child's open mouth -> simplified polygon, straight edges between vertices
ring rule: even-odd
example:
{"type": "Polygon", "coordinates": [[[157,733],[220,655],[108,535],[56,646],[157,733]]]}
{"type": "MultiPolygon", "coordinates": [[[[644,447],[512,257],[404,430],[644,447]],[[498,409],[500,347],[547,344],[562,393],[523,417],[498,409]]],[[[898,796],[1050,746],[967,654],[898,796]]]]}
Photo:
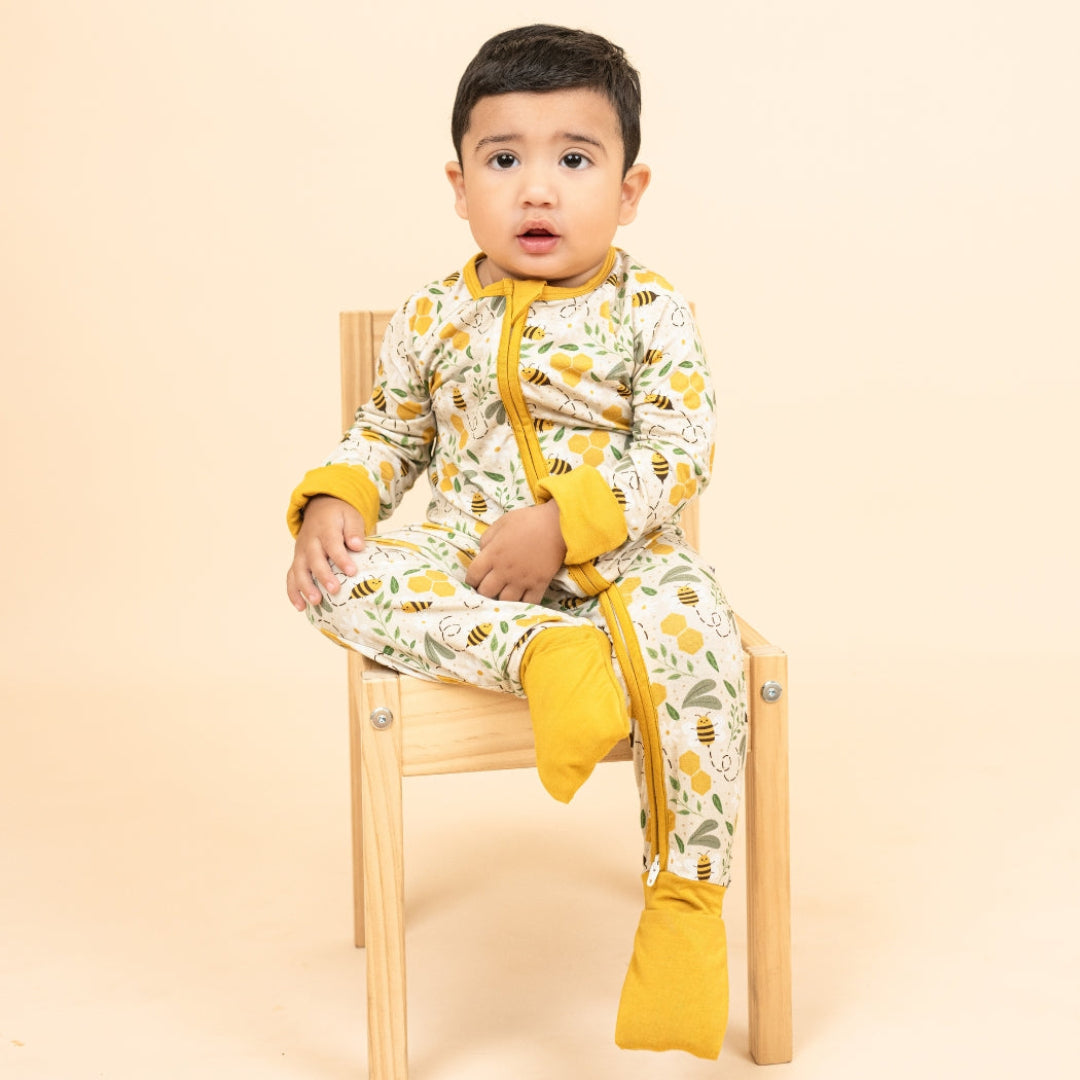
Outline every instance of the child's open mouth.
{"type": "Polygon", "coordinates": [[[530,254],[544,254],[553,250],[561,237],[545,228],[539,227],[529,229],[519,234],[517,238],[523,250],[530,254]]]}

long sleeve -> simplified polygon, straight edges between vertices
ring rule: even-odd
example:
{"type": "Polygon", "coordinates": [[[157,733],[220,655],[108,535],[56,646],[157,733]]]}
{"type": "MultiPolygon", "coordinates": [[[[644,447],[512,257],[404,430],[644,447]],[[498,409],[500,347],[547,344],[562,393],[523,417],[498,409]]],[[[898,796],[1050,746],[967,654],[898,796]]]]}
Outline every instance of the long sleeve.
{"type": "Polygon", "coordinates": [[[563,475],[548,476],[540,488],[559,502],[569,562],[586,561],[654,532],[675,517],[708,481],[714,445],[715,401],[706,358],[687,304],[676,294],[656,295],[642,290],[642,301],[628,310],[634,363],[627,366],[630,439],[620,448],[612,441],[591,465],[585,449],[582,463],[563,475]]]}
{"type": "Polygon", "coordinates": [[[384,338],[371,399],[357,411],[354,422],[336,449],[321,466],[308,472],[291,495],[287,521],[294,536],[299,530],[306,503],[317,494],[332,495],[349,503],[363,515],[368,532],[372,532],[377,521],[388,516],[430,461],[436,426],[432,412],[429,387],[422,371],[422,352],[425,333],[431,325],[430,302],[419,294],[393,316],[384,338]]]}

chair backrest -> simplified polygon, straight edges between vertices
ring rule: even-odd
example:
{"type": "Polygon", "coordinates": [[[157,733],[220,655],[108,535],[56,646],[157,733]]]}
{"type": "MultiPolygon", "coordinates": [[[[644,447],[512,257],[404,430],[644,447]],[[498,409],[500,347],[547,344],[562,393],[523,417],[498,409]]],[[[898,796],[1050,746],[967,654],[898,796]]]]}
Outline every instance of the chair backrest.
{"type": "MultiPolygon", "coordinates": [[[[372,391],[377,357],[386,328],[392,316],[393,311],[350,311],[340,313],[341,388],[342,430],[347,430],[351,426],[356,410],[369,399],[372,391]]],[[[680,521],[689,544],[695,549],[699,550],[699,505],[696,497],[683,509],[680,521]]]]}

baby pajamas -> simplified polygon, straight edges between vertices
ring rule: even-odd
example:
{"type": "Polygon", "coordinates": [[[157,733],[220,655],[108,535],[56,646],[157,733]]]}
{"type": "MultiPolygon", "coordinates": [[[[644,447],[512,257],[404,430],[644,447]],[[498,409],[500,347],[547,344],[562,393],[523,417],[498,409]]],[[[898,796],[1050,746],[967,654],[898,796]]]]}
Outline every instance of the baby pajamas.
{"type": "Polygon", "coordinates": [[[327,463],[307,474],[290,501],[289,526],[298,531],[307,499],[323,493],[346,500],[363,514],[369,538],[342,590],[308,607],[308,618],[329,637],[402,672],[527,694],[536,720],[536,684],[521,672],[552,631],[598,627],[609,636],[602,650],[618,678],[620,709],[628,699],[646,845],[644,882],[646,905],[620,1009],[617,1041],[623,1046],[676,1047],[716,1057],[726,1020],[726,981],[719,1001],[717,964],[724,951],[720,902],[731,875],[731,854],[739,806],[747,723],[740,643],[730,609],[709,567],[685,544],[677,515],[709,477],[714,449],[714,399],[705,359],[687,304],[665,280],[613,247],[599,274],[578,289],[508,279],[483,288],[473,258],[462,271],[417,292],[393,318],[384,339],[372,397],[327,463]],[[502,514],[555,498],[568,556],[540,605],[490,600],[464,583],[483,531],[502,514]],[[433,489],[426,523],[385,534],[371,535],[424,469],[433,489]],[[706,969],[683,953],[714,955],[706,969]]]}

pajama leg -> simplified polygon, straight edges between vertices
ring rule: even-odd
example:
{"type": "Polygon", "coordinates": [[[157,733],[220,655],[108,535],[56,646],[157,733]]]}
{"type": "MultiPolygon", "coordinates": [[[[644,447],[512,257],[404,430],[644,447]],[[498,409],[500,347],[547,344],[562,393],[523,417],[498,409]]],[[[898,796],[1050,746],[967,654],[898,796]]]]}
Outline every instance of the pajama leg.
{"type": "Polygon", "coordinates": [[[731,873],[731,860],[746,742],[746,708],[740,644],[733,616],[711,572],[693,552],[675,541],[652,543],[618,582],[635,628],[657,714],[655,738],[650,741],[662,758],[663,800],[649,798],[647,777],[658,777],[643,759],[643,739],[634,739],[642,795],[642,824],[648,838],[653,804],[661,803],[666,820],[658,824],[666,833],[667,866],[656,863],[644,877],[645,904],[619,1006],[615,1042],[626,1049],[681,1049],[704,1058],[718,1057],[726,1030],[728,1007],[726,935],[721,908],[731,873]]]}
{"type": "Polygon", "coordinates": [[[329,638],[403,673],[450,682],[460,682],[524,696],[518,670],[529,638],[542,626],[588,626],[572,613],[537,605],[489,600],[464,583],[466,569],[476,553],[476,540],[466,533],[430,523],[368,538],[363,551],[352,554],[357,568],[351,577],[337,571],[342,587],[337,594],[324,593],[321,604],[307,606],[308,620],[329,638]]]}
{"type": "MultiPolygon", "coordinates": [[[[730,884],[735,830],[741,801],[742,775],[746,749],[747,717],[740,639],[730,608],[711,571],[691,549],[669,543],[654,543],[620,581],[619,586],[635,625],[657,712],[658,739],[664,761],[665,827],[670,842],[667,870],[683,878],[725,885],[730,884]]],[[[635,740],[644,830],[650,810],[646,795],[640,738],[635,740]]]]}
{"type": "Polygon", "coordinates": [[[450,528],[429,524],[369,538],[363,551],[354,555],[358,570],[350,578],[338,571],[343,586],[336,597],[325,593],[319,605],[308,607],[308,618],[328,637],[398,671],[446,681],[467,683],[528,697],[535,738],[538,773],[545,788],[556,798],[567,803],[603,757],[630,731],[625,692],[613,673],[610,640],[587,620],[557,608],[488,599],[464,583],[466,569],[475,554],[475,539],[450,528]]]}

